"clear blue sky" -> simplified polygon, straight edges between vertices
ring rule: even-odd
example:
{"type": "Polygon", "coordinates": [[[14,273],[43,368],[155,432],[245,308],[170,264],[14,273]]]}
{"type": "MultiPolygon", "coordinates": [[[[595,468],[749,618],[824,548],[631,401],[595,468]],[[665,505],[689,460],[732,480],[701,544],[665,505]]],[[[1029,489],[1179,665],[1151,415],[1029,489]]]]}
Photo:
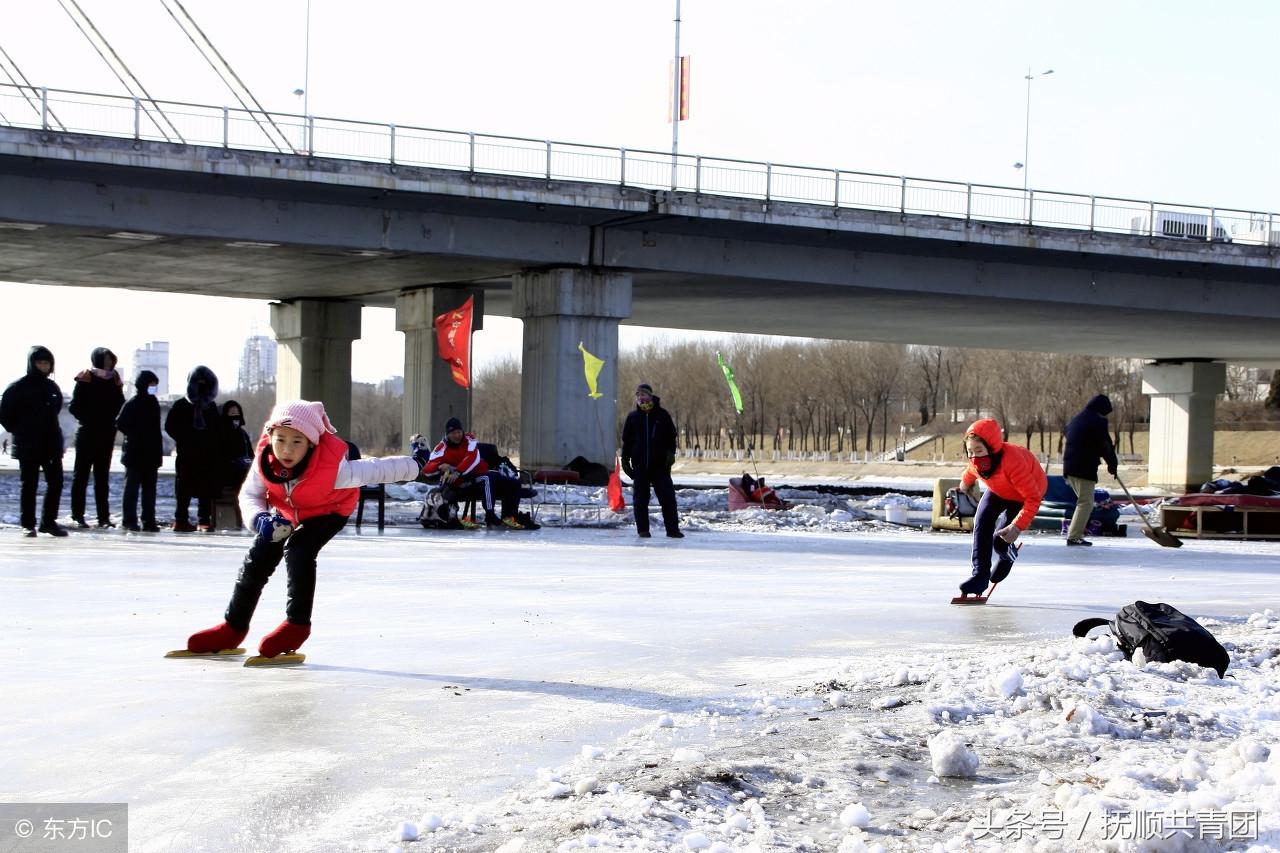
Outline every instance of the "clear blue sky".
{"type": "MultiPolygon", "coordinates": [[[[1261,0],[1216,4],[1186,0],[865,3],[848,0],[683,0],[682,52],[692,57],[692,116],[681,127],[681,151],[777,162],[1021,186],[1027,69],[1056,71],[1033,82],[1029,176],[1033,188],[1280,212],[1280,176],[1274,151],[1280,139],[1280,119],[1271,95],[1280,4],[1261,0]]],[[[267,109],[301,112],[302,100],[292,94],[309,77],[308,107],[313,114],[669,151],[671,126],[665,121],[667,66],[673,52],[674,0],[586,0],[430,2],[311,0],[309,76],[306,61],[306,0],[184,0],[187,8],[267,109]]],[[[0,371],[16,372],[29,342],[51,345],[67,369],[82,363],[94,345],[109,345],[123,356],[149,339],[172,340],[174,374],[204,360],[233,384],[239,344],[255,320],[265,330],[268,310],[260,303],[5,285],[0,371]],[[198,309],[210,333],[179,336],[177,317],[198,309]],[[120,309],[108,327],[101,318],[120,309]]],[[[79,0],[155,98],[231,104],[230,96],[157,1],[79,0]]],[[[115,93],[122,89],[54,0],[29,0],[7,16],[0,43],[36,85],[115,93]]],[[[387,311],[366,311],[366,339],[355,348],[355,378],[370,381],[401,371],[401,340],[387,311]]],[[[492,318],[475,342],[481,359],[519,350],[519,322],[492,318]]],[[[624,345],[646,334],[627,330],[624,345]]]]}

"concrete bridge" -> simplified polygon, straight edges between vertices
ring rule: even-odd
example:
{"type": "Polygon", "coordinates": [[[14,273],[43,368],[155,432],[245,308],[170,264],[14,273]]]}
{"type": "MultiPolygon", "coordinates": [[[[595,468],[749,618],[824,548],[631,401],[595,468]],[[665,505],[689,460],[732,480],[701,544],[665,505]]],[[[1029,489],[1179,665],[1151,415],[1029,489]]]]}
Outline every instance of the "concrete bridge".
{"type": "MultiPolygon", "coordinates": [[[[1151,482],[1179,489],[1209,478],[1214,399],[1224,386],[1224,362],[1280,363],[1275,327],[1280,315],[1280,265],[1271,215],[1210,211],[1180,215],[1210,223],[1201,239],[1170,239],[1157,228],[1157,204],[1051,194],[1029,197],[1001,188],[943,186],[943,210],[925,214],[913,200],[926,182],[836,172],[824,202],[777,190],[813,178],[797,168],[748,163],[765,183],[740,196],[708,192],[711,167],[680,161],[672,190],[654,166],[671,169],[670,155],[615,151],[623,180],[566,179],[553,168],[553,143],[546,143],[546,165],[511,174],[406,163],[403,158],[322,156],[310,144],[291,151],[233,147],[224,121],[222,145],[149,139],[139,129],[116,136],[49,124],[0,127],[0,280],[127,288],[273,300],[271,322],[281,345],[279,394],[325,400],[341,429],[350,422],[350,342],[359,336],[362,305],[394,307],[406,341],[404,431],[434,434],[449,414],[468,415],[468,399],[435,353],[432,318],[474,296],[483,313],[506,313],[524,320],[522,450],[525,465],[552,465],[578,455],[607,462],[615,448],[617,328],[621,324],[847,339],[1126,356],[1148,359],[1143,389],[1152,396],[1151,482]],[[586,396],[578,343],[607,360],[597,401],[586,396]],[[1230,241],[1216,225],[1223,220],[1248,224],[1230,241]],[[852,207],[850,189],[873,192],[872,200],[852,207]],[[875,194],[877,185],[900,191],[887,202],[875,194]]],[[[392,151],[412,135],[391,125],[392,151]]]]}

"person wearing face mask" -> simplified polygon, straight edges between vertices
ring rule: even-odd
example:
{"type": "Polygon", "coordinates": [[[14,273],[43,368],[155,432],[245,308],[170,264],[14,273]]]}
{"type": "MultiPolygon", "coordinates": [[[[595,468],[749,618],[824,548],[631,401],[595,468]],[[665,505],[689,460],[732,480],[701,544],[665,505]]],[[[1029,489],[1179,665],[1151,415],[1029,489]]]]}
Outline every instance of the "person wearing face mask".
{"type": "Polygon", "coordinates": [[[216,495],[220,455],[221,415],[215,402],[218,392],[218,379],[212,370],[200,364],[192,370],[188,376],[186,396],[174,403],[165,420],[164,431],[176,442],[175,475],[175,505],[174,531],[184,533],[198,530],[190,521],[189,512],[192,499],[197,501],[197,519],[202,530],[211,531],[213,506],[216,495]]]}
{"type": "Polygon", "coordinates": [[[57,537],[67,537],[67,531],[56,522],[63,485],[63,468],[64,438],[58,419],[63,400],[61,390],[51,376],[54,370],[54,356],[48,348],[36,344],[29,350],[26,374],[8,386],[0,399],[0,425],[13,436],[12,456],[19,461],[21,481],[20,504],[20,522],[26,537],[36,537],[38,531],[57,537]],[[39,527],[36,522],[36,498],[41,470],[45,475],[46,488],[39,527]]]}
{"type": "Polygon", "coordinates": [[[649,384],[643,383],[636,388],[636,408],[629,413],[624,424],[621,457],[622,470],[633,480],[633,507],[637,534],[642,538],[650,538],[649,510],[650,487],[656,495],[661,507],[667,537],[682,538],[671,471],[677,446],[677,433],[672,419],[649,384]]]}
{"type": "Polygon", "coordinates": [[[130,532],[159,532],[155,513],[157,473],[162,461],[163,449],[158,392],[159,377],[150,370],[141,370],[135,380],[136,394],[124,404],[115,422],[116,427],[124,437],[122,463],[125,469],[123,504],[123,527],[130,532]],[[139,525],[138,506],[139,494],[141,498],[141,526],[139,525]]]}
{"type": "Polygon", "coordinates": [[[98,528],[114,527],[110,520],[109,497],[109,473],[116,435],[115,420],[124,403],[123,382],[116,369],[117,357],[106,347],[96,347],[91,354],[91,366],[75,376],[74,387],[68,411],[80,423],[75,439],[76,454],[71,490],[71,515],[78,528],[89,528],[85,515],[88,484],[92,473],[98,528]]]}
{"type": "Polygon", "coordinates": [[[971,577],[959,586],[963,595],[982,595],[989,583],[1000,583],[1009,574],[1020,547],[1014,544],[1021,532],[1027,529],[1038,510],[1047,486],[1047,477],[1035,456],[1028,449],[1005,442],[999,422],[989,418],[976,421],[967,429],[964,444],[969,461],[959,487],[977,503],[972,532],[971,577]],[[979,479],[986,489],[979,499],[974,487],[979,479]],[[998,560],[992,573],[993,550],[998,560]]]}
{"type": "Polygon", "coordinates": [[[229,488],[238,493],[252,464],[253,450],[252,440],[245,429],[245,420],[242,406],[236,400],[227,400],[222,407],[222,449],[224,462],[220,474],[220,488],[229,488]]]}

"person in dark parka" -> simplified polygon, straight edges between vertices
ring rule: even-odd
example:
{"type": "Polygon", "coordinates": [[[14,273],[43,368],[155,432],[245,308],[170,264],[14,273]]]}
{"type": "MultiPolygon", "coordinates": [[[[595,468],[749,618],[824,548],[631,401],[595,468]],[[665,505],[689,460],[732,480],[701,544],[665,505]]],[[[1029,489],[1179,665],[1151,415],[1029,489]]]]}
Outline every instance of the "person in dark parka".
{"type": "Polygon", "coordinates": [[[246,478],[254,457],[254,445],[245,428],[245,418],[242,407],[236,400],[228,400],[221,407],[221,431],[222,460],[219,475],[219,489],[230,488],[234,493],[238,493],[246,478]]]}
{"type": "Polygon", "coordinates": [[[51,377],[55,362],[51,351],[37,344],[29,350],[26,375],[10,384],[0,398],[0,425],[13,436],[12,456],[19,461],[21,481],[20,506],[20,521],[27,537],[35,537],[37,533],[35,510],[39,476],[42,470],[47,484],[38,531],[59,537],[67,536],[66,530],[56,522],[62,492],[64,439],[58,420],[63,401],[61,389],[51,377]]]}
{"type": "Polygon", "coordinates": [[[1077,504],[1067,532],[1067,546],[1087,546],[1093,544],[1083,537],[1094,506],[1094,492],[1098,479],[1098,467],[1105,460],[1108,473],[1115,477],[1118,464],[1106,416],[1112,412],[1112,403],[1106,395],[1096,395],[1069,423],[1066,429],[1063,463],[1063,473],[1077,496],[1077,504]]]}
{"type": "Polygon", "coordinates": [[[650,536],[648,511],[651,487],[660,504],[667,536],[673,538],[682,538],[671,471],[675,458],[677,435],[674,423],[649,384],[640,384],[636,390],[636,408],[628,415],[623,428],[621,463],[623,470],[633,481],[633,503],[637,534],[645,539],[650,536]]]}
{"type": "Polygon", "coordinates": [[[76,374],[69,412],[80,423],[75,440],[76,453],[71,491],[71,516],[79,527],[88,528],[85,516],[87,490],[91,471],[93,478],[98,528],[114,527],[110,520],[109,495],[109,474],[116,433],[115,419],[124,403],[123,383],[116,369],[117,358],[108,348],[98,347],[91,352],[91,367],[76,374]]]}
{"type": "Polygon", "coordinates": [[[197,519],[203,529],[212,531],[212,512],[218,486],[221,436],[221,415],[215,402],[218,391],[218,381],[214,371],[200,364],[188,374],[186,396],[176,401],[165,419],[164,430],[176,442],[175,475],[175,516],[173,528],[176,532],[194,532],[197,528],[191,524],[189,514],[191,499],[197,500],[197,519]]]}
{"type": "Polygon", "coordinates": [[[155,513],[157,473],[162,461],[163,451],[159,402],[157,398],[159,379],[151,370],[141,370],[135,381],[136,394],[125,403],[116,421],[116,427],[124,437],[122,463],[125,469],[123,526],[130,531],[159,532],[155,513]],[[141,527],[139,527],[138,504],[139,493],[141,493],[141,527]]]}

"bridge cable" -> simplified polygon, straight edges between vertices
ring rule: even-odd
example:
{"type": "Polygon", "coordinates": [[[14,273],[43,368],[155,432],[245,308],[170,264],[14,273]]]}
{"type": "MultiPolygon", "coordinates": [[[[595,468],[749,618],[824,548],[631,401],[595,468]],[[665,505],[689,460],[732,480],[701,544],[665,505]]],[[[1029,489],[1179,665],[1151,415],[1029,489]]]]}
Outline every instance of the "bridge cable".
{"type": "MultiPolygon", "coordinates": [[[[0,45],[0,67],[27,103],[39,117],[41,113],[40,101],[34,98],[33,94],[39,90],[32,84],[9,54],[0,45]]],[[[57,126],[59,130],[66,131],[65,127],[57,117],[52,108],[45,104],[47,119],[57,126]]],[[[8,124],[8,118],[0,111],[0,118],[8,124]]]]}
{"type": "Polygon", "coordinates": [[[124,87],[140,106],[162,137],[167,141],[173,141],[151,111],[143,104],[143,100],[150,102],[152,109],[164,119],[173,135],[181,142],[186,142],[181,134],[140,81],[122,60],[119,55],[79,6],[75,0],[58,0],[59,3],[124,87]],[[138,95],[139,90],[143,96],[138,95]]]}
{"type": "Polygon", "coordinates": [[[263,133],[269,143],[282,152],[287,150],[295,154],[299,152],[271,115],[256,98],[189,13],[178,0],[160,0],[161,4],[227,87],[245,111],[263,133]],[[274,139],[265,122],[279,137],[274,139]],[[180,12],[181,16],[171,8],[170,4],[180,12]]]}

